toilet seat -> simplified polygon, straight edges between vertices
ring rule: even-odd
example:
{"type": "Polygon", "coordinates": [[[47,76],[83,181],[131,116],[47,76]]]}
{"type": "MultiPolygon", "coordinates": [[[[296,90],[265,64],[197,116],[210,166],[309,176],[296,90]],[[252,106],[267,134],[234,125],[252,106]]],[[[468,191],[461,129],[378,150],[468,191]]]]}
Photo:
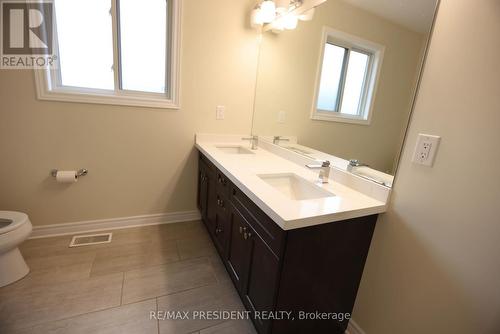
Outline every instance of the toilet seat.
{"type": "Polygon", "coordinates": [[[18,228],[23,224],[27,222],[29,217],[25,214],[20,212],[6,211],[0,211],[0,235],[9,232],[18,228]],[[4,223],[7,222],[7,223],[4,227],[4,223]]]}

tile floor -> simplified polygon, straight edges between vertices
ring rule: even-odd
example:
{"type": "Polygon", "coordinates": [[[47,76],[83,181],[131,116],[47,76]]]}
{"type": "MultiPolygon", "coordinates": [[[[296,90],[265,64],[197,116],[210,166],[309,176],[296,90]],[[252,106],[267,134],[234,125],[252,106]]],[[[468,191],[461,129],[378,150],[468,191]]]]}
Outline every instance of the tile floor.
{"type": "Polygon", "coordinates": [[[19,333],[118,333],[205,334],[256,333],[249,320],[226,321],[214,320],[150,320],[150,311],[173,311],[240,310],[244,309],[225,269],[202,223],[198,221],[138,228],[114,230],[112,242],[108,244],[68,248],[71,236],[28,240],[19,247],[32,271],[28,276],[15,283],[0,289],[0,334],[19,333]]]}

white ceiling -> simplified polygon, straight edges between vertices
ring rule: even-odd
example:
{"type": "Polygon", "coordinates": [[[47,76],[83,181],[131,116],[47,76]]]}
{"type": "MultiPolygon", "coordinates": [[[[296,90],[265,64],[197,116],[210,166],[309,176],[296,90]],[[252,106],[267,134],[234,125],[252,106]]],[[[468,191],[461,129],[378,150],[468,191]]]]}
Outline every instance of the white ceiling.
{"type": "Polygon", "coordinates": [[[399,24],[411,30],[426,34],[429,30],[432,23],[435,8],[437,0],[343,0],[343,1],[371,12],[388,20],[399,24]]]}

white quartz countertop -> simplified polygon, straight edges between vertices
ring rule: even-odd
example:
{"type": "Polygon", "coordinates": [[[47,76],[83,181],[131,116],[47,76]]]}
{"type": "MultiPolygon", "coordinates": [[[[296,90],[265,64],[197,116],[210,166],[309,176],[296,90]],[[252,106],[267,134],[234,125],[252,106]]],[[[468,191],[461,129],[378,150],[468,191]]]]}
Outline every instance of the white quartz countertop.
{"type": "Polygon", "coordinates": [[[220,136],[196,135],[196,147],[200,151],[259,207],[283,229],[287,230],[327,223],[385,212],[387,203],[349,187],[335,180],[336,173],[331,173],[329,183],[325,184],[317,183],[318,175],[318,170],[311,170],[302,165],[291,161],[261,146],[251,154],[231,154],[220,150],[217,146],[241,146],[249,148],[249,142],[240,140],[241,136],[220,136]],[[260,174],[281,174],[284,173],[295,174],[331,193],[331,197],[301,200],[291,199],[260,178],[260,174]]]}

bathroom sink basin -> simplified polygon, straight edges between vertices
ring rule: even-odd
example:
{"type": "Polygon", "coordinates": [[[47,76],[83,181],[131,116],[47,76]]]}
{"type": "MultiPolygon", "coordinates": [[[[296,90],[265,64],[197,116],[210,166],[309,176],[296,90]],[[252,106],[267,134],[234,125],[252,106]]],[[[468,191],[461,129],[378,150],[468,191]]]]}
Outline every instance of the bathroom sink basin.
{"type": "Polygon", "coordinates": [[[228,154],[255,154],[249,149],[245,148],[241,146],[216,146],[218,149],[228,154]]]}
{"type": "Polygon", "coordinates": [[[306,200],[317,199],[336,196],[335,195],[321,188],[315,184],[293,173],[283,173],[281,174],[264,174],[258,175],[261,179],[287,197],[293,200],[306,200]]]}

